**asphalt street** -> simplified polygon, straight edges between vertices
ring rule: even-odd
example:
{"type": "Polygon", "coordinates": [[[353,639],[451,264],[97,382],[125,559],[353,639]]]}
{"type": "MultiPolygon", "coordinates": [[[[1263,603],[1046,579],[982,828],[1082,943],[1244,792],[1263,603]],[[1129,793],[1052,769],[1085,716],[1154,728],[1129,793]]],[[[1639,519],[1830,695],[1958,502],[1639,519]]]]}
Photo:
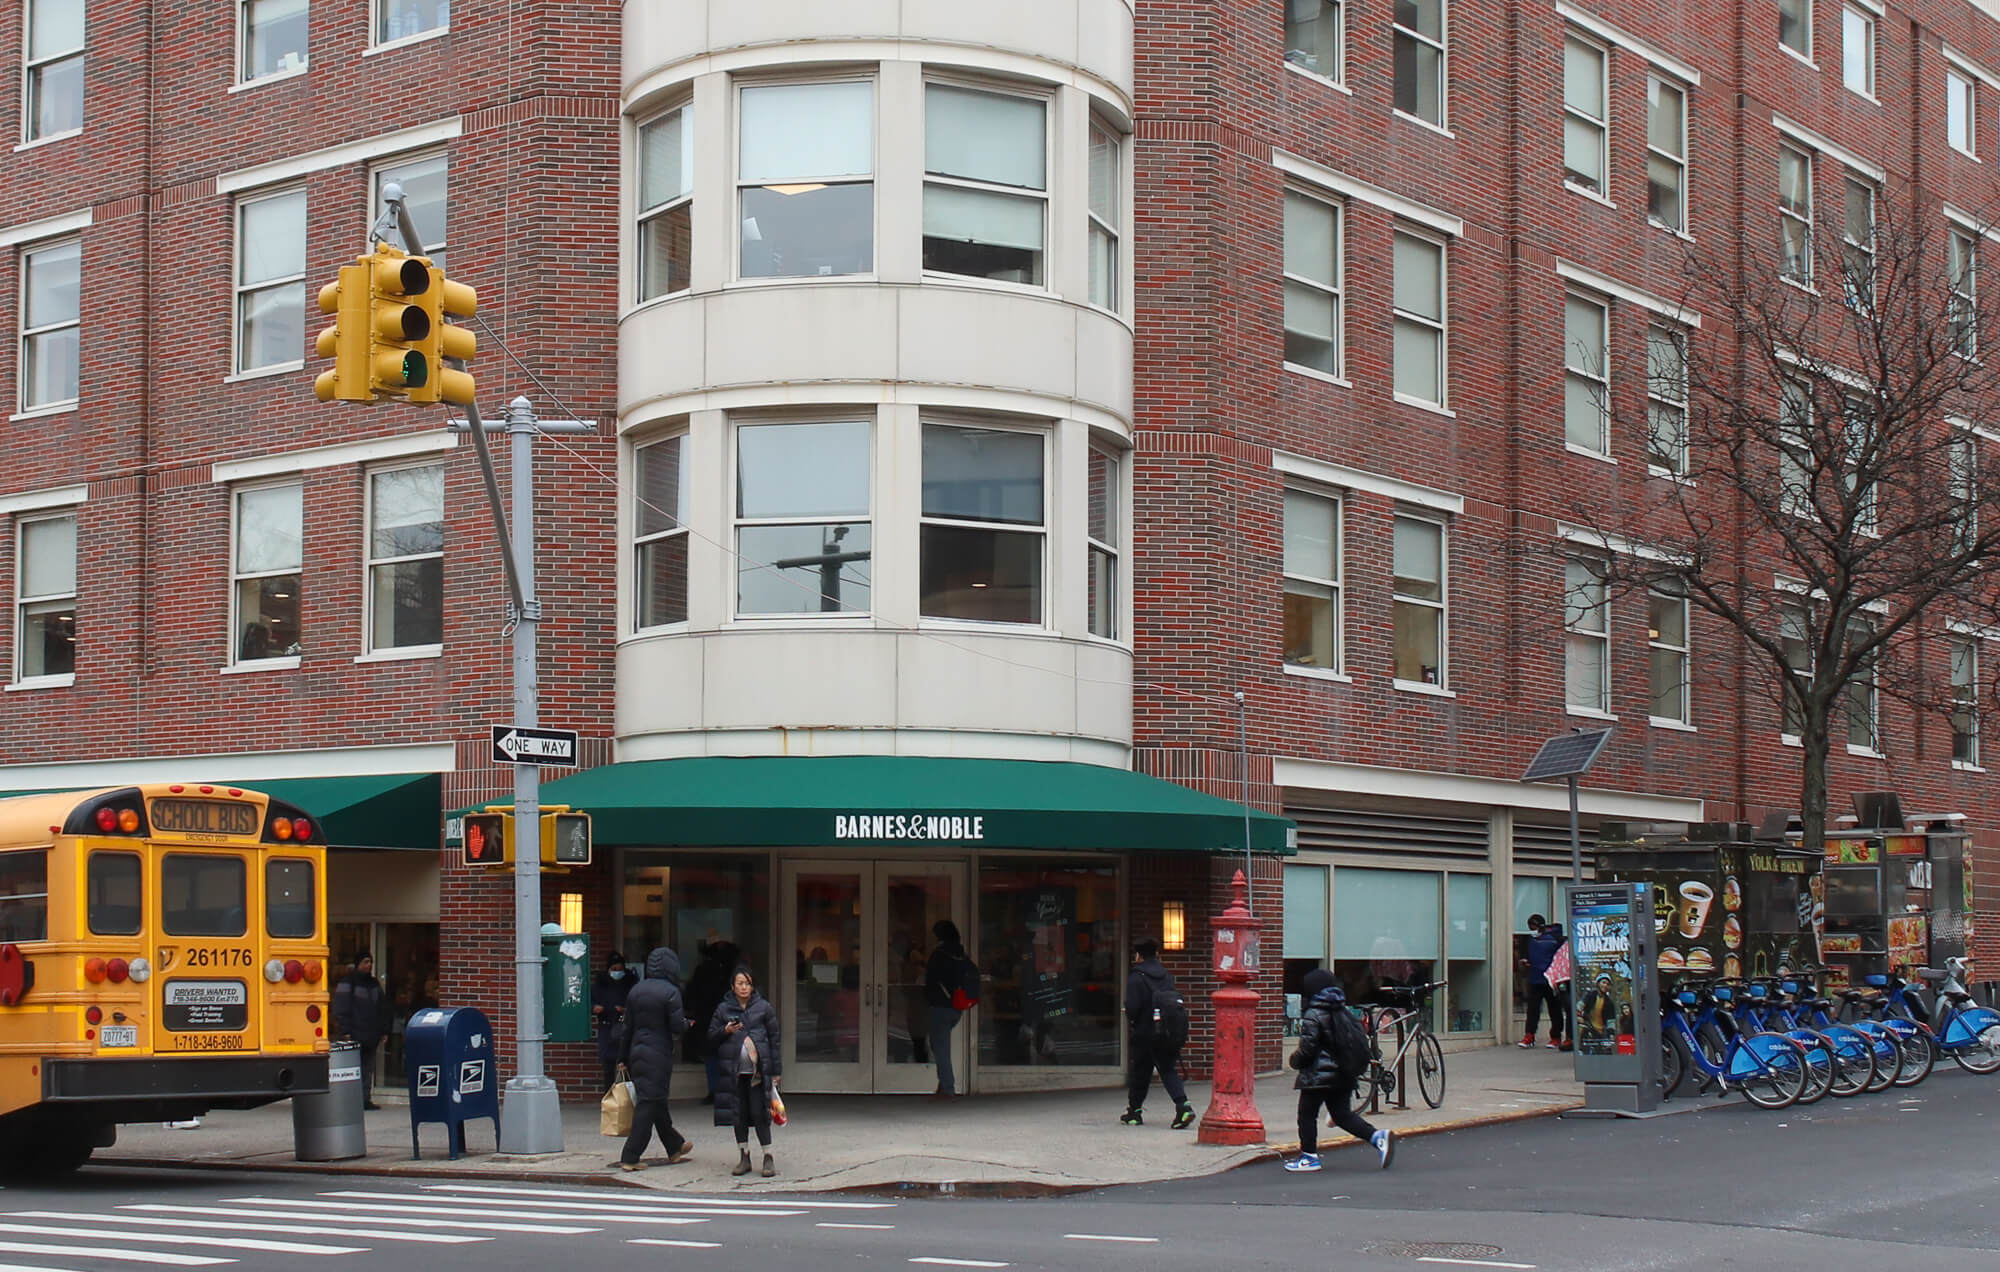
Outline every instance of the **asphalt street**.
{"type": "MultiPolygon", "coordinates": [[[[1980,1266],[2000,1245],[1994,1108],[2000,1080],[1942,1072],[1918,1089],[1774,1114],[1733,1101],[1647,1122],[1547,1119],[1407,1140],[1387,1173],[1362,1149],[1328,1151],[1323,1173],[1291,1176],[1268,1161],[1218,1177],[1039,1200],[829,1196],[737,1198],[557,1184],[91,1167],[72,1179],[0,1189],[0,1272],[97,1272],[168,1268],[490,1271],[497,1268],[636,1269],[922,1267],[1110,1269],[1326,1268],[1426,1272],[1456,1266],[1523,1270],[1710,1269],[1753,1264],[1763,1272],[1885,1265],[1904,1271],[1980,1266]]],[[[1133,1151],[1165,1130],[1134,1128],[1133,1151]]]]}

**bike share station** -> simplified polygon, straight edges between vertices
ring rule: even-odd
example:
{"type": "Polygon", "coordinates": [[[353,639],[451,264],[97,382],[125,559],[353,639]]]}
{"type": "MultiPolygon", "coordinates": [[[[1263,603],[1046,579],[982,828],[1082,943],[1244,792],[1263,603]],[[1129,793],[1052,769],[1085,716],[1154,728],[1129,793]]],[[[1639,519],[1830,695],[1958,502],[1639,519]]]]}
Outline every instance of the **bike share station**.
{"type": "Polygon", "coordinates": [[[1646,1116],[1656,1113],[1660,1098],[1661,1043],[1651,886],[1643,883],[1568,884],[1565,905],[1573,970],[1570,1016],[1576,1078],[1585,1085],[1585,1105],[1572,1116],[1646,1116]]]}

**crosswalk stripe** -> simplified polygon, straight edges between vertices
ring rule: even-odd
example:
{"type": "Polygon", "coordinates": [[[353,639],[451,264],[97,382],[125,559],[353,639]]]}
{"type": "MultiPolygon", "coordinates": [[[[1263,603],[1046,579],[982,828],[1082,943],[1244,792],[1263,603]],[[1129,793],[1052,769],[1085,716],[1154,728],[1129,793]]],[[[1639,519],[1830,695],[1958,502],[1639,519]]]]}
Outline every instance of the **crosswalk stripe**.
{"type": "MultiPolygon", "coordinates": [[[[490,1241],[491,1237],[453,1234],[398,1232],[376,1229],[295,1224],[233,1223],[210,1220],[178,1219],[127,1214],[120,1216],[121,1221],[157,1227],[169,1227],[230,1232],[255,1232],[297,1235],[317,1235],[432,1244],[466,1244],[490,1241]]],[[[105,1215],[70,1212],[24,1211],[6,1213],[5,1218],[24,1218],[99,1223],[105,1220],[105,1215]]]]}
{"type": "Polygon", "coordinates": [[[30,1265],[8,1264],[0,1264],[0,1272],[72,1272],[72,1270],[30,1265]]]}
{"type": "MultiPolygon", "coordinates": [[[[634,1204],[591,1202],[543,1201],[533,1203],[545,1211],[573,1211],[588,1212],[575,1216],[595,1221],[609,1214],[647,1216],[676,1215],[699,1215],[705,1217],[794,1217],[808,1213],[802,1209],[771,1209],[761,1210],[730,1208],[692,1207],[681,1204],[681,1199],[673,1194],[660,1194],[658,1202],[634,1204]]],[[[416,1200],[407,1194],[360,1191],[332,1191],[319,1193],[321,1197],[395,1202],[416,1200]]],[[[516,1202],[498,1198],[456,1196],[439,1199],[451,1205],[491,1207],[516,1206],[516,1202]]]]}
{"type": "Polygon", "coordinates": [[[237,1262],[229,1258],[86,1246],[74,1246],[0,1240],[0,1251],[61,1256],[189,1267],[213,1266],[237,1262]]]}
{"type": "Polygon", "coordinates": [[[719,1248],[721,1243],[704,1241],[660,1239],[656,1238],[638,1238],[630,1240],[626,1243],[635,1245],[706,1249],[719,1248]]]}
{"type": "MultiPolygon", "coordinates": [[[[739,1207],[765,1210],[780,1208],[871,1210],[895,1208],[896,1202],[825,1201],[817,1199],[763,1200],[732,1197],[711,1197],[671,1193],[674,1204],[707,1207],[739,1207]]],[[[479,1184],[438,1183],[421,1185],[428,1192],[475,1193],[527,1198],[558,1198],[600,1201],[607,1194],[601,1189],[590,1191],[549,1188],[518,1188],[479,1184]]]]}
{"type": "Polygon", "coordinates": [[[216,1246],[281,1253],[312,1255],[340,1255],[366,1252],[367,1247],[337,1246],[263,1240],[245,1237],[197,1236],[173,1233],[85,1231],[58,1226],[0,1222],[0,1233],[14,1233],[38,1236],[76,1237],[123,1242],[150,1242],[169,1245],[216,1246]]]}
{"type": "Polygon", "coordinates": [[[288,1206],[344,1212],[355,1211],[366,1212],[363,1218],[384,1214],[410,1214],[481,1221],[490,1217],[531,1222],[552,1221],[586,1221],[593,1224],[623,1224],[688,1225],[703,1223],[707,1219],[671,1216],[584,1214],[569,1215],[509,1210],[495,1211],[459,1210],[437,1205],[397,1205],[378,1202],[330,1201],[249,1197],[225,1199],[227,1205],[288,1206]]]}
{"type": "Polygon", "coordinates": [[[888,1224],[835,1222],[820,1222],[815,1224],[815,1228],[824,1229],[851,1230],[866,1230],[885,1231],[894,1230],[895,1225],[888,1224]]]}
{"type": "MultiPolygon", "coordinates": [[[[576,1235],[593,1233],[601,1230],[593,1227],[461,1220],[403,1218],[388,1216],[361,1216],[362,1222],[378,1225],[467,1229],[478,1231],[556,1235],[576,1235]]],[[[267,1210],[245,1210],[220,1207],[157,1203],[123,1205],[119,1209],[155,1213],[206,1215],[255,1219],[280,1218],[325,1221],[329,1216],[319,1212],[267,1210]]]]}

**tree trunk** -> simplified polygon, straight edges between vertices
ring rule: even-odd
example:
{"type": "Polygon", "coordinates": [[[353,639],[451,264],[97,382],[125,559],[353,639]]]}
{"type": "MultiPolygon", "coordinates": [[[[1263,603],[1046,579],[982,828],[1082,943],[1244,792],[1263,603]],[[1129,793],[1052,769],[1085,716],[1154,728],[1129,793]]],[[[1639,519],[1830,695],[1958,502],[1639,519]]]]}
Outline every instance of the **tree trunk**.
{"type": "Polygon", "coordinates": [[[1824,856],[1828,809],[1828,751],[1830,739],[1830,712],[1825,705],[1807,702],[1802,713],[1802,775],[1799,813],[1802,825],[1802,847],[1819,856],[1824,856]]]}

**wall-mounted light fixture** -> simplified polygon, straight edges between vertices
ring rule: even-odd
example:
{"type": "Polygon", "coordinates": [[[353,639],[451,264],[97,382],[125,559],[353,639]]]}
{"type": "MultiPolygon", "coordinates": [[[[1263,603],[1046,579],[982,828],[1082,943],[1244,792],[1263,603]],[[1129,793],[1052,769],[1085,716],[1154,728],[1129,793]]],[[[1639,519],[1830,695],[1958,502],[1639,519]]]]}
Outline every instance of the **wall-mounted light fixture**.
{"type": "Polygon", "coordinates": [[[1186,919],[1185,904],[1180,901],[1167,901],[1163,903],[1161,921],[1161,943],[1164,949],[1178,951],[1185,948],[1186,932],[1186,919]]]}
{"type": "Polygon", "coordinates": [[[581,933],[583,929],[583,894],[565,892],[560,895],[559,906],[559,921],[562,931],[566,933],[581,933]]]}

